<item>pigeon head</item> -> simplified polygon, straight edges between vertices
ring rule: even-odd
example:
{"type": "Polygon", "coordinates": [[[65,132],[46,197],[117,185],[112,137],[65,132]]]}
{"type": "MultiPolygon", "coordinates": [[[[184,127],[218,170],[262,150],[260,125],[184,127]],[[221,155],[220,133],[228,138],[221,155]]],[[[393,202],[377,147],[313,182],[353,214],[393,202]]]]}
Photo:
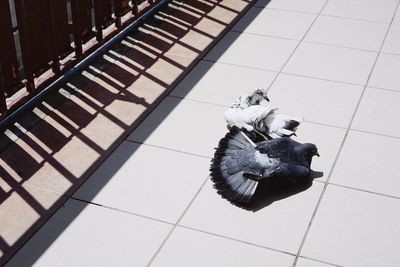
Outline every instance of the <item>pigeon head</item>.
{"type": "Polygon", "coordinates": [[[268,104],[269,100],[265,91],[259,88],[257,88],[248,95],[248,99],[247,100],[250,105],[260,105],[264,106],[264,105],[268,104]]]}
{"type": "Polygon", "coordinates": [[[298,155],[302,160],[304,165],[310,168],[312,159],[313,156],[317,156],[319,157],[318,149],[317,149],[316,145],[310,143],[306,143],[298,146],[296,149],[298,155]]]}

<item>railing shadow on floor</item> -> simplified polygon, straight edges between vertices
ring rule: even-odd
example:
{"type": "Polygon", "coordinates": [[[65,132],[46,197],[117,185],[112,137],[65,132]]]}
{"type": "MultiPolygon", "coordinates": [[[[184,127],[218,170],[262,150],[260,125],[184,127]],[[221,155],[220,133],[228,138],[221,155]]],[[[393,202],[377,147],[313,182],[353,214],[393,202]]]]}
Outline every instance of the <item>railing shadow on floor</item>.
{"type": "MultiPolygon", "coordinates": [[[[15,125],[6,132],[7,144],[2,146],[3,151],[0,159],[0,223],[0,265],[6,263],[40,228],[79,187],[168,94],[230,28],[256,1],[248,0],[225,1],[194,0],[190,1],[173,1],[169,7],[159,12],[155,17],[144,22],[139,31],[128,35],[122,42],[111,49],[78,76],[74,78],[59,90],[45,99],[29,113],[18,119],[15,125]],[[198,29],[197,25],[204,17],[219,27],[220,31],[213,35],[198,29]],[[219,8],[237,18],[232,22],[227,23],[210,14],[219,8]],[[190,31],[211,40],[203,49],[199,48],[198,39],[184,38],[190,31]],[[2,212],[2,207],[6,210],[20,208],[30,211],[25,214],[16,214],[15,218],[5,218],[6,212],[2,212]],[[15,233],[8,233],[4,226],[18,224],[22,233],[15,237],[15,233]],[[165,76],[163,72],[166,65],[175,70],[165,76]],[[178,48],[178,52],[171,52],[171,47],[178,48]],[[103,125],[107,132],[97,126],[103,125]],[[230,8],[229,3],[237,4],[230,8]],[[117,105],[117,103],[128,103],[125,105],[117,105]]],[[[30,246],[29,253],[24,253],[23,257],[14,257],[7,265],[12,266],[32,266],[86,206],[64,215],[63,221],[46,233],[46,237],[30,246]]],[[[88,198],[92,200],[135,151],[131,151],[131,154],[119,159],[107,172],[107,177],[97,184],[88,198]]],[[[149,126],[148,133],[152,133],[176,106],[171,106],[162,116],[158,117],[155,126],[149,126]]],[[[208,70],[203,68],[203,72],[192,78],[186,93],[197,83],[208,70]]],[[[219,57],[235,40],[218,49],[219,57]]],[[[245,23],[252,23],[250,17],[245,23]]]]}

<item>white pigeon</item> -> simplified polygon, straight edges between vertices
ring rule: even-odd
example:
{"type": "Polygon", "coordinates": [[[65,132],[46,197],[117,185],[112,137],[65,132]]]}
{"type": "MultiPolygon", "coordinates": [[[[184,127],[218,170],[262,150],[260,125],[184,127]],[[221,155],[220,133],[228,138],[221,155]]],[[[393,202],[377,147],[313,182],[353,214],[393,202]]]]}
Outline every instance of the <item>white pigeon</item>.
{"type": "Polygon", "coordinates": [[[264,140],[290,136],[294,135],[297,128],[303,119],[296,117],[292,117],[276,113],[277,108],[274,108],[263,90],[258,88],[247,94],[243,95],[236,99],[231,107],[225,112],[224,117],[228,124],[228,128],[230,129],[235,126],[242,130],[252,139],[256,138],[254,134],[255,133],[262,136],[264,140]]]}

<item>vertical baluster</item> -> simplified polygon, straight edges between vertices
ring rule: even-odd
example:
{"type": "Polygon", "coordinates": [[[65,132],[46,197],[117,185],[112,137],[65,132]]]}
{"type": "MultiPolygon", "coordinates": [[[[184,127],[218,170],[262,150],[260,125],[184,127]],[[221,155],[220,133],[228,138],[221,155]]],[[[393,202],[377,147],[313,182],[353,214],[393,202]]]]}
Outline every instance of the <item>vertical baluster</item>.
{"type": "Polygon", "coordinates": [[[97,32],[96,37],[97,41],[101,42],[103,39],[103,28],[104,28],[111,24],[113,21],[112,15],[111,0],[95,0],[94,2],[95,16],[96,30],[97,32]]]}
{"type": "Polygon", "coordinates": [[[91,15],[91,0],[71,0],[71,8],[73,24],[73,29],[75,48],[76,57],[81,58],[83,54],[82,44],[83,40],[86,36],[90,36],[92,32],[91,15]]]}
{"type": "Polygon", "coordinates": [[[79,29],[78,23],[79,19],[78,10],[78,6],[77,0],[71,0],[71,9],[73,25],[74,44],[75,48],[75,52],[76,58],[81,58],[82,54],[83,54],[82,45],[82,40],[81,35],[79,29]]]}
{"type": "Polygon", "coordinates": [[[138,16],[139,10],[139,0],[132,0],[133,5],[132,8],[132,14],[136,17],[138,16]]]}
{"type": "Polygon", "coordinates": [[[17,15],[20,37],[21,48],[23,60],[24,69],[24,73],[26,81],[26,87],[29,93],[34,92],[35,88],[33,72],[32,65],[32,61],[31,54],[29,50],[28,44],[29,38],[28,40],[29,33],[27,28],[28,26],[26,15],[26,11],[25,2],[22,0],[15,0],[16,11],[17,15]]]}
{"type": "Polygon", "coordinates": [[[57,30],[55,26],[56,25],[55,10],[55,1],[53,0],[49,0],[48,2],[49,12],[49,16],[51,24],[50,25],[52,41],[52,56],[53,54],[52,60],[52,64],[51,62],[52,69],[55,74],[59,74],[60,70],[60,66],[58,58],[58,54],[57,51],[59,51],[57,36],[57,30]]]}
{"type": "Polygon", "coordinates": [[[0,1],[0,38],[1,42],[0,47],[0,60],[2,67],[3,88],[6,95],[11,95],[14,93],[13,86],[17,83],[18,75],[18,68],[16,52],[13,33],[13,25],[12,25],[10,9],[8,1],[0,1]]]}
{"type": "Polygon", "coordinates": [[[122,9],[122,1],[120,0],[115,0],[114,2],[115,18],[116,16],[115,23],[115,24],[117,28],[121,28],[122,24],[121,18],[123,14],[122,9]]]}
{"type": "Polygon", "coordinates": [[[3,75],[1,61],[0,63],[0,112],[2,117],[6,112],[7,110],[6,104],[5,91],[3,75]]]}

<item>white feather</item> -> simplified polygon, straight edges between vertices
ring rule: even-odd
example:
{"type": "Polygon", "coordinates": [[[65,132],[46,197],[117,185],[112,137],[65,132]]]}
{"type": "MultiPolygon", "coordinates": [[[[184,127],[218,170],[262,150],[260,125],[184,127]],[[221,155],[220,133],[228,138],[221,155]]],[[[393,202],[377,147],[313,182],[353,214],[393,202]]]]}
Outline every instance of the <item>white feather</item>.
{"type": "Polygon", "coordinates": [[[248,131],[255,131],[264,136],[266,135],[272,138],[277,138],[294,134],[296,128],[287,129],[287,125],[292,121],[295,121],[301,123],[303,118],[293,117],[276,113],[277,108],[274,108],[271,103],[267,99],[265,93],[263,95],[261,89],[256,89],[247,94],[240,96],[225,113],[224,116],[229,128],[236,126],[241,129],[245,129],[248,131]],[[251,104],[256,102],[259,104],[251,104]]]}

